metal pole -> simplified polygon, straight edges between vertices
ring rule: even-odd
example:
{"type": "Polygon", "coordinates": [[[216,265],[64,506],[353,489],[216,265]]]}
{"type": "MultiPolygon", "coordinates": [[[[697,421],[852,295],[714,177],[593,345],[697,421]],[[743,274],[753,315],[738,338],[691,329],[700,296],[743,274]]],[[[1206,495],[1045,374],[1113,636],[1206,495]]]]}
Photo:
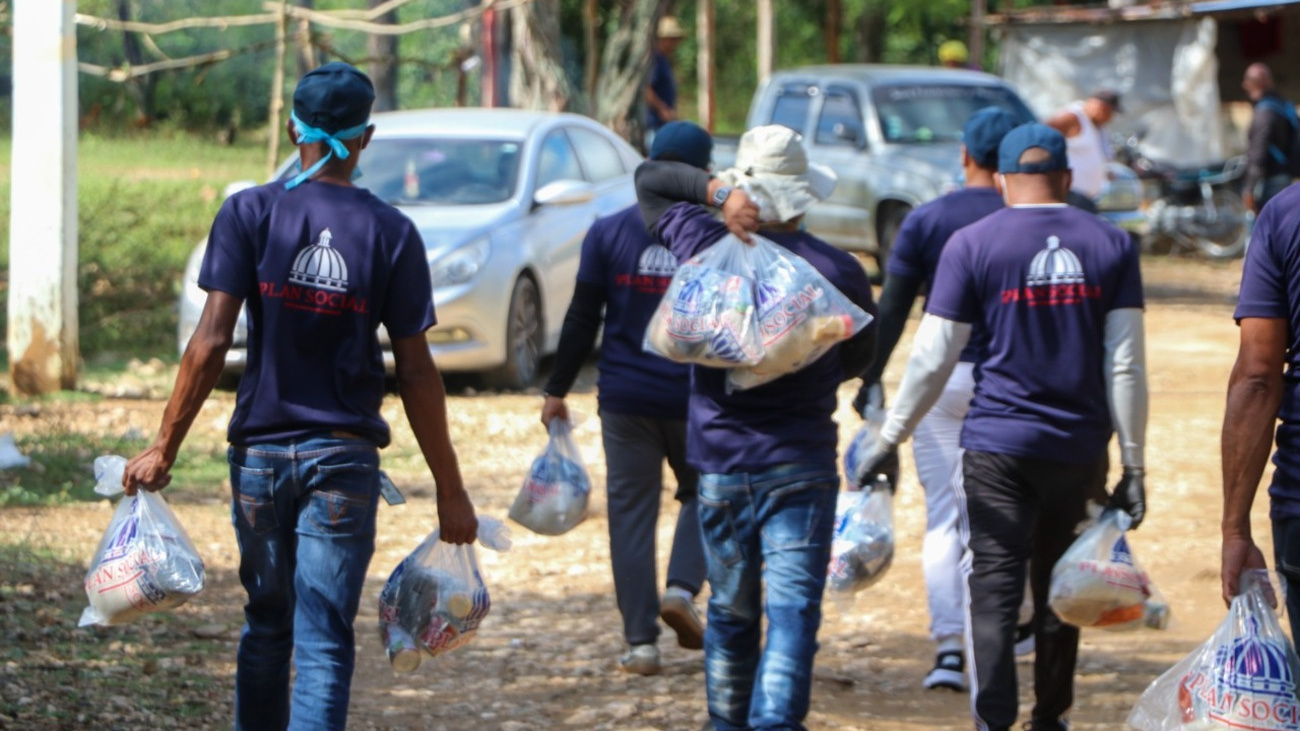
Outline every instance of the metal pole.
{"type": "Polygon", "coordinates": [[[75,0],[15,0],[13,18],[13,109],[11,180],[23,182],[11,186],[7,347],[11,380],[15,393],[37,395],[75,387],[79,360],[76,281],[78,249],[76,180],[77,102],[75,0]]]}

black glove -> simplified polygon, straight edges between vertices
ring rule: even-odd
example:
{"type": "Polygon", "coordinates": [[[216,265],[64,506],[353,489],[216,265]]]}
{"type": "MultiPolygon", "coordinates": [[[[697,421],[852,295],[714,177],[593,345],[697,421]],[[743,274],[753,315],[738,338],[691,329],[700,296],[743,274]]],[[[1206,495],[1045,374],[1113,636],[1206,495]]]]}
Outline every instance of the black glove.
{"type": "Polygon", "coordinates": [[[1114,489],[1107,504],[1107,508],[1123,510],[1132,518],[1130,529],[1136,529],[1144,519],[1146,507],[1144,482],[1145,472],[1143,468],[1131,467],[1124,467],[1122,477],[1114,489]]]}
{"type": "Polygon", "coordinates": [[[899,460],[896,446],[881,443],[877,442],[871,449],[859,467],[858,472],[854,479],[859,489],[872,489],[882,482],[886,485],[891,494],[895,494],[899,473],[899,460]]]}
{"type": "Polygon", "coordinates": [[[883,387],[878,381],[867,383],[864,378],[862,385],[854,398],[852,403],[855,413],[864,416],[868,405],[884,410],[884,398],[883,387]]]}

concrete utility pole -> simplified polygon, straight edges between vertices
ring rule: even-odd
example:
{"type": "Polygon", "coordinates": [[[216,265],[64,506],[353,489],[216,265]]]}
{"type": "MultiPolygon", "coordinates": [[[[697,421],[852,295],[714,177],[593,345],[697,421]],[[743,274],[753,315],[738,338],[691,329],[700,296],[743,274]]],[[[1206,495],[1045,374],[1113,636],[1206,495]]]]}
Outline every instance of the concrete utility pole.
{"type": "Polygon", "coordinates": [[[697,0],[696,29],[697,50],[698,114],[700,125],[712,134],[715,124],[715,63],[714,59],[715,31],[715,21],[714,0],[697,0]]]}
{"type": "Polygon", "coordinates": [[[78,367],[77,282],[76,116],[77,98],[75,20],[76,0],[16,0],[13,4],[13,99],[8,317],[7,344],[13,389],[22,395],[37,395],[75,387],[78,367]]]}
{"type": "Polygon", "coordinates": [[[774,68],[775,40],[775,28],[773,0],[758,0],[757,13],[757,32],[758,80],[761,83],[770,77],[774,68]]]}

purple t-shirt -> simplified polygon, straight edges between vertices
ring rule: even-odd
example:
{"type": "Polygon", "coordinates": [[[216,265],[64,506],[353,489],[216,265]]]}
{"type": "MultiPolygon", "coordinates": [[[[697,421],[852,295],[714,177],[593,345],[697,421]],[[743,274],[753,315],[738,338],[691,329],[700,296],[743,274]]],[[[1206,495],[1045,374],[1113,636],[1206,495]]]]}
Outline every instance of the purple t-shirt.
{"type": "MultiPolygon", "coordinates": [[[[927,292],[932,291],[934,277],[943,248],[956,231],[1004,207],[1003,199],[995,189],[986,187],[962,188],[921,206],[906,216],[892,247],[886,268],[887,274],[924,280],[927,292]]],[[[975,330],[960,359],[965,362],[978,362],[988,337],[983,330],[975,330]]]]}
{"type": "MultiPolygon", "coordinates": [[[[787,463],[835,464],[839,430],[832,416],[837,406],[836,392],[844,377],[837,346],[803,369],[754,388],[726,393],[726,370],[693,365],[687,431],[687,461],[704,474],[755,472],[787,463]]],[[[805,259],[847,298],[874,316],[876,310],[866,272],[855,258],[804,232],[763,232],[763,236],[805,259]]],[[[658,222],[657,234],[681,262],[711,245],[727,234],[727,228],[701,207],[683,202],[673,205],[658,222]]]]}
{"type": "Polygon", "coordinates": [[[1006,208],[954,233],[942,255],[926,310],[931,314],[984,329],[990,336],[986,354],[977,366],[975,395],[962,429],[961,447],[1018,457],[1077,463],[1091,462],[1103,455],[1113,429],[1103,372],[1105,316],[1113,309],[1144,307],[1138,252],[1127,233],[1076,207],[1006,208]]]}
{"type": "Polygon", "coordinates": [[[391,434],[379,411],[384,393],[384,370],[377,329],[382,323],[393,340],[418,334],[435,324],[428,267],[422,240],[411,220],[364,189],[310,181],[289,192],[278,182],[245,190],[226,200],[213,223],[198,282],[203,290],[225,292],[245,300],[248,318],[248,357],[227,439],[236,445],[275,442],[333,430],[352,431],[386,447],[391,434]]]}
{"type": "Polygon", "coordinates": [[[1269,490],[1272,517],[1300,517],[1300,224],[1300,186],[1292,185],[1271,199],[1262,210],[1257,220],[1244,264],[1238,304],[1234,316],[1239,321],[1245,318],[1278,318],[1287,320],[1287,345],[1283,393],[1278,415],[1281,422],[1276,431],[1273,461],[1276,467],[1269,490]]]}
{"type": "Polygon", "coordinates": [[[686,417],[690,375],[690,367],[643,351],[645,330],[667,290],[678,263],[673,253],[650,237],[638,207],[634,206],[596,221],[585,238],[577,278],[579,282],[602,287],[606,294],[606,310],[599,362],[598,398],[601,409],[629,415],[682,420],[686,417]]]}

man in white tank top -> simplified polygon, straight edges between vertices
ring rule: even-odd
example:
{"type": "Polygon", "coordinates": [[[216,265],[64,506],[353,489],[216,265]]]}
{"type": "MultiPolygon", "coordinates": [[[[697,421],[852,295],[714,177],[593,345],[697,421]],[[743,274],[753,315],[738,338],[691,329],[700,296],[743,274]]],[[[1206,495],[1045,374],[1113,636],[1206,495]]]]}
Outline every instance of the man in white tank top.
{"type": "Polygon", "coordinates": [[[1119,94],[1107,88],[1095,92],[1084,101],[1071,104],[1047,120],[1046,124],[1057,129],[1066,137],[1068,154],[1073,180],[1071,190],[1095,202],[1108,176],[1107,165],[1112,156],[1110,143],[1104,131],[1105,125],[1121,110],[1119,94]]]}

